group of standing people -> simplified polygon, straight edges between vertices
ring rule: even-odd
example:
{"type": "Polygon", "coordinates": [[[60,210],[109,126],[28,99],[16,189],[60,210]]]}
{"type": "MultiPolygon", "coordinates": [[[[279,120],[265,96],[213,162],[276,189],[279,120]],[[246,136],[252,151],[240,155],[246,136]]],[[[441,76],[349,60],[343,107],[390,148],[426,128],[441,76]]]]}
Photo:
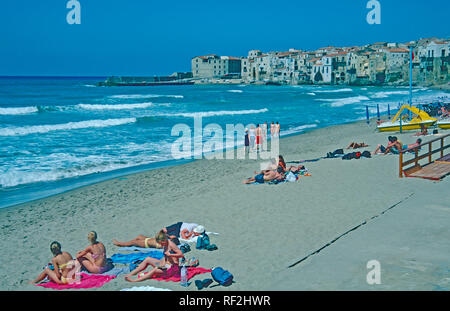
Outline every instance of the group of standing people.
{"type": "MultiPolygon", "coordinates": [[[[263,149],[263,145],[266,145],[267,141],[268,125],[267,121],[263,124],[256,124],[256,128],[252,125],[249,130],[247,127],[245,130],[245,148],[246,152],[254,151],[254,150],[258,151],[263,149]]],[[[280,125],[278,121],[275,123],[272,121],[270,125],[270,133],[271,137],[279,137],[280,133],[280,125]]]]}

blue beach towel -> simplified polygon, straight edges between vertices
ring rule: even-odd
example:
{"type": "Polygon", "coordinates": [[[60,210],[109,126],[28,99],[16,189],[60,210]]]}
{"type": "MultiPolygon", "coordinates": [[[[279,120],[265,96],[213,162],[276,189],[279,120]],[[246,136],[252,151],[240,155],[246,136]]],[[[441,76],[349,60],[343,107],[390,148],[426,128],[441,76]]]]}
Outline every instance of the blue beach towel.
{"type": "Polygon", "coordinates": [[[164,256],[162,251],[149,251],[151,252],[144,253],[140,253],[120,254],[114,254],[111,258],[112,262],[115,263],[131,263],[136,261],[143,260],[148,257],[151,257],[156,259],[160,259],[164,256]]]}
{"type": "Polygon", "coordinates": [[[122,247],[118,248],[118,251],[138,251],[143,252],[156,251],[160,251],[163,249],[151,248],[145,248],[133,246],[129,247],[122,247]]]}

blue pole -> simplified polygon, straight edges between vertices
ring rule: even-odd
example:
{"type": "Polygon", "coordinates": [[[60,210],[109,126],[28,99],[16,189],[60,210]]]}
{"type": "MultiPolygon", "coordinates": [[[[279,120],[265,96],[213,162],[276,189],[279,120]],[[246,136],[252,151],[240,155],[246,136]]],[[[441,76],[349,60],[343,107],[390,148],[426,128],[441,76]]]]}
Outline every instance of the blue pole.
{"type": "MultiPolygon", "coordinates": [[[[411,45],[410,48],[410,60],[409,83],[409,102],[410,108],[412,105],[412,61],[413,49],[411,45]]],[[[409,119],[411,122],[411,110],[409,113],[409,119]]]]}
{"type": "Polygon", "coordinates": [[[390,121],[390,106],[388,103],[388,118],[390,121]]]}
{"type": "Polygon", "coordinates": [[[368,105],[366,105],[366,112],[367,124],[369,124],[370,123],[369,118],[369,114],[368,105]]]}
{"type": "Polygon", "coordinates": [[[377,104],[377,117],[378,121],[380,121],[380,117],[379,104],[377,104]]]}

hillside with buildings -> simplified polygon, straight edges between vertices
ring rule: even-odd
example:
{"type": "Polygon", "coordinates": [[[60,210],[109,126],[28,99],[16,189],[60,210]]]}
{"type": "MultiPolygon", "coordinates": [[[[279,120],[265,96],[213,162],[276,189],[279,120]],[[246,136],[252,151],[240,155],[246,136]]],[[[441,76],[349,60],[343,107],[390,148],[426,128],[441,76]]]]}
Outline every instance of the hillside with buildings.
{"type": "Polygon", "coordinates": [[[270,84],[288,84],[292,85],[305,84],[360,85],[409,85],[410,59],[410,48],[413,52],[412,71],[412,81],[414,85],[449,87],[450,39],[428,38],[406,43],[395,43],[381,42],[358,47],[325,47],[312,51],[293,50],[278,52],[264,52],[257,50],[249,51],[247,57],[240,57],[220,56],[213,54],[193,57],[191,61],[193,78],[198,83],[237,83],[270,84]]]}

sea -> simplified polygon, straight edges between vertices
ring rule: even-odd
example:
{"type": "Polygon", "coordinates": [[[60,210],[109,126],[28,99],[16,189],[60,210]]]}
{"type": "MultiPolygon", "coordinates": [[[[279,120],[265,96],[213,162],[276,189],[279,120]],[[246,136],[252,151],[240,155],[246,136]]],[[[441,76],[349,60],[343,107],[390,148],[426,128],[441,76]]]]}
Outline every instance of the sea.
{"type": "MultiPolygon", "coordinates": [[[[194,117],[201,117],[203,129],[212,123],[226,130],[226,124],[257,124],[279,122],[282,136],[303,134],[314,129],[366,119],[366,105],[370,116],[394,114],[399,107],[408,101],[409,87],[334,86],[217,85],[143,86],[96,87],[97,82],[104,81],[107,77],[0,77],[0,207],[5,207],[45,197],[104,180],[150,169],[166,167],[188,162],[195,159],[173,159],[172,146],[180,137],[173,129],[180,125],[190,128],[194,136],[194,117]]],[[[413,105],[418,105],[449,98],[449,92],[422,87],[413,87],[413,105]]],[[[243,145],[243,137],[237,137],[237,145],[243,145]]],[[[208,136],[204,135],[203,142],[208,141],[208,136]]]]}

